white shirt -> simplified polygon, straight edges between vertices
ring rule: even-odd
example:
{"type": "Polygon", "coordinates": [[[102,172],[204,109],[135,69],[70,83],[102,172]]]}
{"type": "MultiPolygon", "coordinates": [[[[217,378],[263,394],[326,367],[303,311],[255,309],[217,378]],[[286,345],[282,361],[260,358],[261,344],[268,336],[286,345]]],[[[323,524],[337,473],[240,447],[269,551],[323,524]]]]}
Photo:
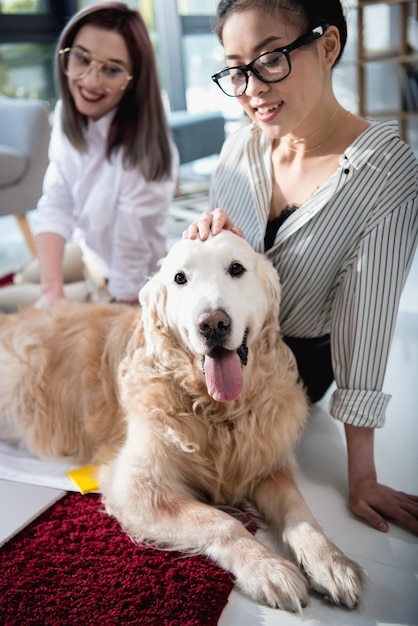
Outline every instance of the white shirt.
{"type": "MultiPolygon", "coordinates": [[[[392,121],[372,125],[346,150],[335,173],[299,208],[285,221],[277,233],[272,248],[266,252],[278,271],[282,287],[280,321],[282,334],[295,337],[319,337],[330,333],[333,368],[337,388],[332,397],[330,411],[335,418],[357,426],[376,427],[383,426],[386,406],[391,396],[381,392],[401,294],[416,249],[418,228],[417,201],[417,161],[411,148],[400,140],[396,125],[392,121]]],[[[236,225],[243,229],[245,237],[257,251],[264,252],[264,239],[272,195],[271,141],[253,124],[248,124],[232,135],[225,143],[213,181],[211,204],[226,210],[236,225]]]]}
{"type": "Polygon", "coordinates": [[[50,232],[58,234],[66,240],[73,239],[90,250],[90,260],[94,258],[97,271],[108,280],[109,293],[118,300],[131,300],[136,298],[139,290],[156,269],[157,261],[166,254],[167,220],[168,209],[174,192],[178,165],[178,153],[173,144],[173,173],[169,180],[147,181],[138,168],[126,170],[122,162],[122,151],[118,150],[109,161],[106,156],[106,140],[114,110],[97,121],[89,121],[85,136],[88,151],[81,152],[74,148],[63,133],[61,123],[61,102],[57,102],[49,150],[50,163],[44,179],[43,194],[38,204],[35,222],[35,233],[50,232]]]}

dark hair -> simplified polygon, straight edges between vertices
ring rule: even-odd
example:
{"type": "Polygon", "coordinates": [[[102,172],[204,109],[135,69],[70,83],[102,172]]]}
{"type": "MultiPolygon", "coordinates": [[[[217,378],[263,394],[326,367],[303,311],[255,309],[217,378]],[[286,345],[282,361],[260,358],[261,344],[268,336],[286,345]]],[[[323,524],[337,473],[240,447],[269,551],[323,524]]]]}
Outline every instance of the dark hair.
{"type": "Polygon", "coordinates": [[[169,138],[170,132],[167,124],[163,105],[153,49],[146,26],[140,13],[121,2],[107,1],[87,7],[74,15],[64,28],[58,41],[55,68],[57,80],[63,104],[63,131],[73,146],[82,151],[86,150],[86,145],[83,132],[87,123],[87,118],[78,112],[68,87],[68,81],[59,64],[58,50],[71,46],[81,28],[87,24],[101,28],[118,32],[124,39],[133,67],[133,78],[119,103],[109,131],[106,153],[108,160],[117,149],[122,149],[124,166],[128,168],[139,167],[147,180],[159,180],[171,174],[172,157],[169,138]]]}
{"type": "Polygon", "coordinates": [[[215,31],[222,43],[222,30],[230,14],[250,8],[256,8],[272,14],[279,10],[285,14],[290,24],[300,26],[301,34],[319,25],[327,24],[336,26],[339,31],[341,48],[334,65],[338,63],[343,53],[347,38],[347,25],[342,6],[340,0],[221,0],[218,5],[216,14],[217,20],[215,31]]]}

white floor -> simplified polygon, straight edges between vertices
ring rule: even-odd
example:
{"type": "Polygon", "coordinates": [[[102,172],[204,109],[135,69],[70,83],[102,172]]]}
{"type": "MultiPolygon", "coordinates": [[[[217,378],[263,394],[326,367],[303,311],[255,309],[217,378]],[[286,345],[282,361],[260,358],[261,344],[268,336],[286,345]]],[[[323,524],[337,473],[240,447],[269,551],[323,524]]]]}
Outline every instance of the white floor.
{"type": "MultiPolygon", "coordinates": [[[[299,483],[302,491],[325,531],[350,557],[356,559],[368,572],[369,580],[361,606],[353,612],[331,607],[316,597],[312,597],[310,605],[298,616],[258,606],[234,590],[219,622],[219,626],[295,626],[299,624],[357,626],[418,625],[418,538],[393,525],[389,534],[380,534],[350,514],[346,506],[346,461],[344,437],[341,425],[333,421],[327,413],[327,402],[325,398],[313,411],[305,434],[298,451],[299,483]]],[[[402,298],[398,321],[386,376],[385,391],[394,395],[388,410],[386,427],[376,433],[376,459],[381,482],[405,491],[418,494],[418,430],[416,421],[418,400],[418,259],[417,255],[402,298]]],[[[0,545],[59,497],[61,491],[0,480],[0,545]]],[[[0,276],[13,269],[27,254],[12,218],[0,218],[0,276]]]]}

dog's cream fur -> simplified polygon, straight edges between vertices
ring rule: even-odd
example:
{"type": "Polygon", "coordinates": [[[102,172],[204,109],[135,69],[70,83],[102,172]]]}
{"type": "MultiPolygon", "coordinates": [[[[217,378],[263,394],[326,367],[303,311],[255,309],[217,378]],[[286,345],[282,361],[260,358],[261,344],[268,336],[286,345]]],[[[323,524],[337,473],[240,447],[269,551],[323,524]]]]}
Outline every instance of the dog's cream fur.
{"type": "Polygon", "coordinates": [[[185,240],[175,244],[155,275],[140,292],[142,311],[115,305],[62,305],[50,310],[29,309],[0,319],[0,436],[26,448],[39,457],[49,459],[71,458],[79,463],[100,462],[99,482],[106,507],[136,541],[146,540],[160,546],[207,555],[233,574],[238,586],[257,602],[296,611],[308,602],[308,587],[315,589],[335,603],[355,607],[361,595],[362,570],[326,538],[298,490],[292,474],[292,452],[305,424],[308,408],[292,355],[278,334],[279,287],[276,272],[263,255],[255,253],[244,240],[226,231],[206,242],[185,240]],[[250,534],[241,522],[215,505],[238,505],[245,502],[252,504],[287,550],[294,563],[277,555],[250,534]],[[219,352],[230,356],[236,373],[223,373],[232,389],[229,401],[222,401],[217,383],[209,396],[204,371],[209,370],[210,356],[219,352]],[[240,352],[243,363],[248,349],[248,364],[235,366],[240,352]]]}

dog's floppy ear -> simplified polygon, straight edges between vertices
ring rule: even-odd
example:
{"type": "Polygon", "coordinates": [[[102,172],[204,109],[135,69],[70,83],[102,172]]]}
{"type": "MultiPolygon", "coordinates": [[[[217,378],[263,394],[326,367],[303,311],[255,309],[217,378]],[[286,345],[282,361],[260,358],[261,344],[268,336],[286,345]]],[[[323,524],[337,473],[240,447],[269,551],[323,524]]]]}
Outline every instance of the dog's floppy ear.
{"type": "Polygon", "coordinates": [[[258,253],[256,272],[267,297],[268,303],[267,314],[263,324],[263,327],[259,337],[259,348],[260,354],[269,355],[276,355],[278,334],[280,330],[279,319],[279,308],[281,292],[278,272],[264,254],[258,253]]]}
{"type": "Polygon", "coordinates": [[[263,253],[257,253],[257,273],[261,282],[265,288],[266,293],[271,304],[271,310],[275,318],[278,318],[279,308],[281,296],[281,291],[278,273],[270,261],[263,253]]]}
{"type": "Polygon", "coordinates": [[[139,299],[142,309],[142,316],[147,353],[152,354],[158,345],[162,342],[162,338],[167,334],[168,325],[165,310],[166,312],[167,288],[158,272],[146,283],[139,293],[139,299]]]}

